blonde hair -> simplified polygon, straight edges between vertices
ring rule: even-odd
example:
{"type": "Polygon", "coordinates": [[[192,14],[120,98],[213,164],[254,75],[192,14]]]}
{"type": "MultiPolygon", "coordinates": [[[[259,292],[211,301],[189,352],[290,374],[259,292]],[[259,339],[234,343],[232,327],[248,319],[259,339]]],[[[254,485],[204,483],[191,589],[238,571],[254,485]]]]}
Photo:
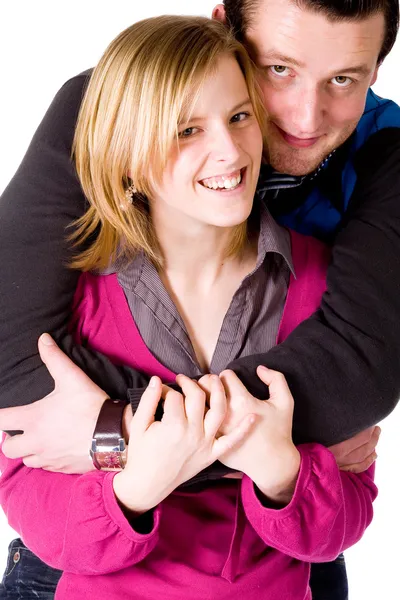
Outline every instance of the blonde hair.
{"type": "MultiPolygon", "coordinates": [[[[261,101],[255,83],[253,67],[245,49],[221,23],[200,17],[161,16],[136,23],[124,31],[110,44],[93,72],[80,109],[73,146],[73,153],[80,182],[90,205],[86,213],[74,223],[75,229],[70,238],[76,245],[85,244],[85,248],[73,260],[71,266],[83,270],[103,268],[118,257],[130,258],[137,250],[142,250],[158,265],[162,265],[162,258],[152,226],[146,197],[151,197],[153,184],[160,180],[172,147],[178,136],[178,123],[193,107],[203,81],[215,68],[217,59],[224,54],[230,54],[236,58],[244,75],[257,119],[262,127],[263,113],[261,101]],[[131,206],[126,200],[125,191],[129,184],[128,173],[137,190],[131,206]]],[[[239,226],[233,233],[230,254],[234,253],[243,244],[246,228],[239,226]]]]}

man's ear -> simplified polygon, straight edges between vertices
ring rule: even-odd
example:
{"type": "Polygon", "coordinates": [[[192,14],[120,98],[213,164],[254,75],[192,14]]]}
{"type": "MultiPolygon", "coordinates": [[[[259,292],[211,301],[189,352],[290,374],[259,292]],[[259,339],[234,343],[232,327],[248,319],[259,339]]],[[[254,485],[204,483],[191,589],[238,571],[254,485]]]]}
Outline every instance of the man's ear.
{"type": "Polygon", "coordinates": [[[226,17],[225,8],[223,4],[217,4],[213,10],[212,13],[212,18],[226,24],[226,17]]]}
{"type": "Polygon", "coordinates": [[[378,72],[380,67],[380,65],[378,65],[375,70],[371,81],[370,84],[370,86],[374,85],[376,81],[378,76],[378,72]]]}

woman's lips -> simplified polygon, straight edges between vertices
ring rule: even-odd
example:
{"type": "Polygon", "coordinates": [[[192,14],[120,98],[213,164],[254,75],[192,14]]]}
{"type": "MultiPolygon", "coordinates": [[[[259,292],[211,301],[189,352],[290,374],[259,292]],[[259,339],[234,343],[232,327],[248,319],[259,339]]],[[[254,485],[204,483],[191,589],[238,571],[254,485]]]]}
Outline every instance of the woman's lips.
{"type": "Polygon", "coordinates": [[[307,148],[312,146],[319,140],[321,136],[309,138],[299,138],[291,135],[286,132],[274,123],[275,126],[281,136],[285,141],[287,143],[293,147],[300,148],[307,148]]]}

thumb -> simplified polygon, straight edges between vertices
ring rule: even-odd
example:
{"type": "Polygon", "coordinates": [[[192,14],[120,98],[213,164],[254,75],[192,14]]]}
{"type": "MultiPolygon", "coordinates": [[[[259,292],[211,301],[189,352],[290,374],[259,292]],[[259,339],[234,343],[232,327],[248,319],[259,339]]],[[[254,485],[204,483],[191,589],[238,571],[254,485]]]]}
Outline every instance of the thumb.
{"type": "Polygon", "coordinates": [[[223,463],[223,455],[228,452],[234,449],[235,447],[243,442],[251,430],[258,417],[254,414],[249,414],[245,416],[231,432],[220,437],[214,441],[213,449],[215,453],[215,459],[220,459],[223,463]]]}
{"type": "Polygon", "coordinates": [[[78,377],[82,372],[61,350],[50,335],[45,333],[40,336],[38,344],[39,353],[42,361],[46,366],[50,374],[56,383],[60,380],[66,377],[78,377]]]}
{"type": "Polygon", "coordinates": [[[163,386],[160,378],[154,375],[142,395],[138,406],[132,420],[130,433],[132,436],[134,429],[142,432],[146,431],[155,420],[155,414],[162,394],[163,386]]]}
{"type": "Polygon", "coordinates": [[[294,405],[293,397],[291,393],[285,377],[282,373],[269,369],[264,366],[259,366],[257,369],[257,375],[268,387],[270,396],[269,401],[277,405],[290,407],[294,405]]]}

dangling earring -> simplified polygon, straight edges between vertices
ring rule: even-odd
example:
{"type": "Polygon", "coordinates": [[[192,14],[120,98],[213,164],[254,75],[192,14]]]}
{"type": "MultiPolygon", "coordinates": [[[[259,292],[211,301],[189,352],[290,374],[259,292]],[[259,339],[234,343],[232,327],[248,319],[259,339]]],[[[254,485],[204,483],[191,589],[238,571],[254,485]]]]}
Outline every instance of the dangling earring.
{"type": "Polygon", "coordinates": [[[134,184],[133,183],[126,189],[125,194],[126,201],[130,204],[134,203],[133,202],[133,196],[137,194],[137,190],[134,184]]]}

